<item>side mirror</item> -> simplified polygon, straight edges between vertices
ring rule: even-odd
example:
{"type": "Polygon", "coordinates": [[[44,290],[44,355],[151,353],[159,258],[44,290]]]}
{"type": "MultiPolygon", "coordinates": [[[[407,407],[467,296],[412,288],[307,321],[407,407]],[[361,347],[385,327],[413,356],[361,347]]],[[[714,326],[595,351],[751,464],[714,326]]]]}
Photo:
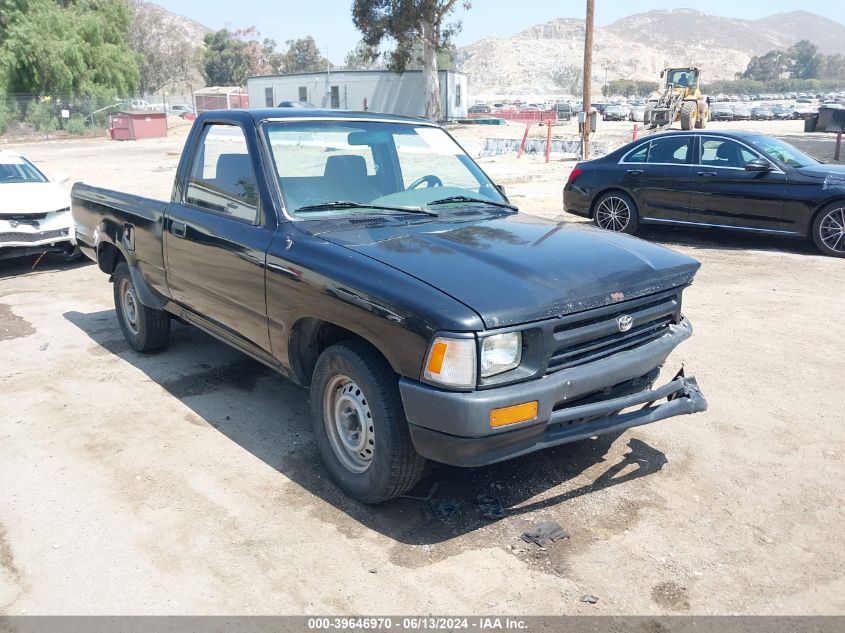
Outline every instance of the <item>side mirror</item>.
{"type": "Polygon", "coordinates": [[[748,161],[745,165],[745,170],[752,172],[767,172],[772,169],[771,164],[766,160],[762,158],[756,158],[748,161]]]}
{"type": "Polygon", "coordinates": [[[497,184],[496,183],[495,188],[498,190],[501,195],[506,197],[505,187],[503,185],[497,184]]]}
{"type": "Polygon", "coordinates": [[[51,180],[57,184],[62,184],[66,182],[70,179],[70,175],[65,173],[58,173],[53,176],[51,180]]]}

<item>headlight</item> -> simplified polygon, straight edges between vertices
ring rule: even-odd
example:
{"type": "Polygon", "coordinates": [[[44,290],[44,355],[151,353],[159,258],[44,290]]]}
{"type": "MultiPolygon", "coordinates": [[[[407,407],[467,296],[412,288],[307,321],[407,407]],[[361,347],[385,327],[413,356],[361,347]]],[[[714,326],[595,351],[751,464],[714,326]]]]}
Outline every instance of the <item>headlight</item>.
{"type": "Polygon", "coordinates": [[[518,367],[521,361],[522,349],[522,339],[520,331],[490,336],[483,339],[481,345],[481,377],[485,378],[493,376],[518,367]]]}
{"type": "Polygon", "coordinates": [[[476,343],[474,338],[459,339],[444,337],[436,337],[432,343],[427,356],[424,373],[424,377],[427,381],[453,387],[474,387],[476,382],[476,343]]]}

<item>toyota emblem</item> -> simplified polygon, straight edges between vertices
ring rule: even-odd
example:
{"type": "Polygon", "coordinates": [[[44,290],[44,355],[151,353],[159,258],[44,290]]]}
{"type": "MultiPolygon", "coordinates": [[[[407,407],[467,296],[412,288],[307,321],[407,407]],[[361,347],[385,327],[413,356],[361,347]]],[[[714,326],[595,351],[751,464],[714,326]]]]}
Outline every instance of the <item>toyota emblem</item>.
{"type": "Polygon", "coordinates": [[[631,329],[633,322],[633,317],[629,315],[621,315],[616,319],[618,328],[620,332],[625,332],[631,329]]]}

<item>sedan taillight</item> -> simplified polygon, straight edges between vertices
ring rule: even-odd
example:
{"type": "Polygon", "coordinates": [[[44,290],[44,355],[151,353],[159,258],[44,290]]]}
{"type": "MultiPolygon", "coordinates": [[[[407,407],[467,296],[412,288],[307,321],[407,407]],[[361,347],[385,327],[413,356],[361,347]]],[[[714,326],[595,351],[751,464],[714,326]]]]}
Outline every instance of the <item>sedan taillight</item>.
{"type": "Polygon", "coordinates": [[[570,173],[566,184],[572,183],[583,173],[582,169],[576,166],[570,173]]]}

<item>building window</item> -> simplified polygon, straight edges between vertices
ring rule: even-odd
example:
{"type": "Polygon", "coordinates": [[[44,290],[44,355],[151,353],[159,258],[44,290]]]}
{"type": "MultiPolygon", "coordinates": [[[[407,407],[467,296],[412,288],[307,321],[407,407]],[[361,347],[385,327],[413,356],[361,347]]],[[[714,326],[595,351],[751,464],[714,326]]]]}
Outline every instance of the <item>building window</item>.
{"type": "Polygon", "coordinates": [[[301,86],[298,88],[299,100],[301,102],[307,102],[308,100],[307,91],[307,87],[305,86],[301,86]]]}
{"type": "Polygon", "coordinates": [[[456,83],[455,86],[455,106],[460,108],[461,104],[461,87],[462,87],[460,83],[456,83]]]}
{"type": "Polygon", "coordinates": [[[339,86],[331,86],[331,102],[330,106],[332,109],[336,109],[340,108],[339,86]]]}
{"type": "Polygon", "coordinates": [[[266,87],[265,90],[265,105],[268,107],[272,107],[275,105],[274,100],[274,91],[273,87],[266,87]]]}

